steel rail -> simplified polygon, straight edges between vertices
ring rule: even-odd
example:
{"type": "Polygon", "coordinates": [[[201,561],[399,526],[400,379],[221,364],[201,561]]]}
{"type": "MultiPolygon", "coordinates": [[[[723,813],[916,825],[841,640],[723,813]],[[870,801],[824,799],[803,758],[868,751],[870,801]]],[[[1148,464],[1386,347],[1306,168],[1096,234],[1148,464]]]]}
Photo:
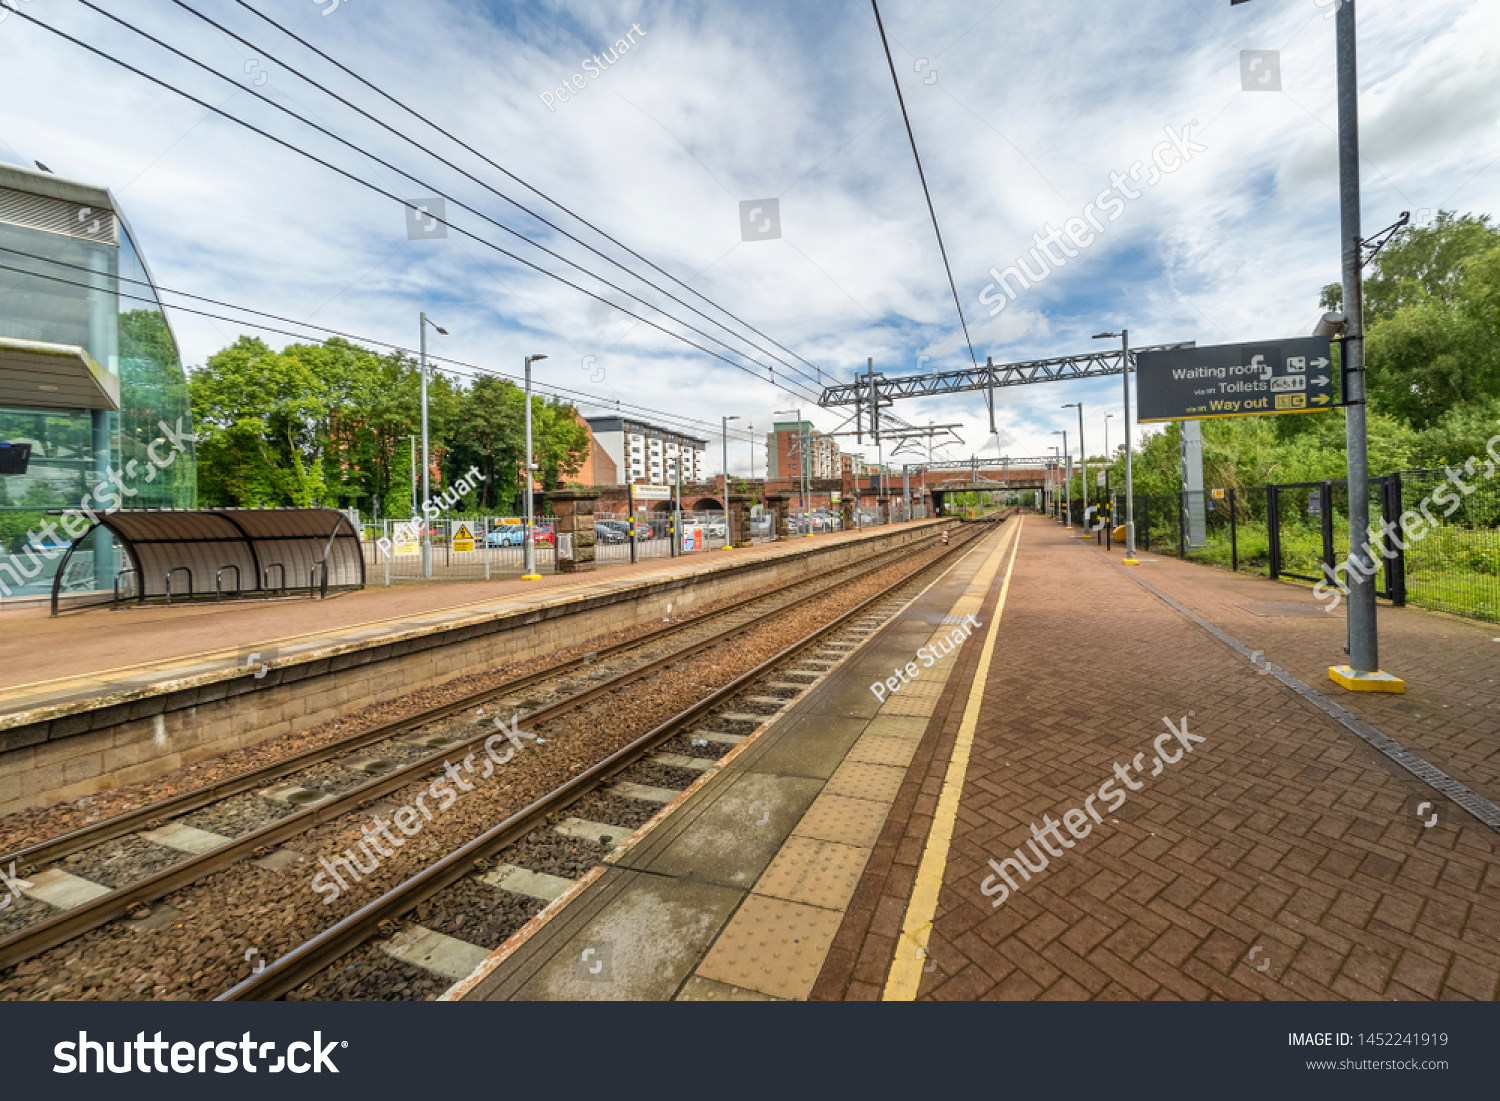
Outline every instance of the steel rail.
{"type": "MultiPolygon", "coordinates": [[[[372,935],[383,922],[393,920],[472,873],[474,863],[509,845],[616,773],[633,764],[654,748],[711,712],[786,661],[821,640],[919,576],[945,562],[983,536],[979,535],[952,546],[932,561],[918,567],[900,579],[628,744],[443,858],[220,995],[215,1001],[275,1000],[292,991],[372,935]]],[[[995,526],[998,521],[985,521],[985,526],[995,526]]]]}
{"type": "MultiPolygon", "coordinates": [[[[371,802],[432,771],[451,755],[477,752],[494,732],[492,727],[470,738],[460,740],[327,800],[305,808],[181,862],[0,939],[0,971],[126,915],[130,909],[179,890],[216,871],[236,863],[258,849],[280,843],[371,802]]],[[[729,628],[573,696],[524,715],[529,724],[547,723],[578,709],[601,696],[643,680],[667,666],[725,642],[729,638],[752,629],[783,611],[778,607],[756,618],[729,628]]],[[[494,690],[439,710],[448,715],[506,692],[494,690]]],[[[383,737],[394,737],[418,724],[418,719],[404,719],[388,728],[383,737]]],[[[883,562],[855,576],[863,576],[890,564],[883,562]]]]}
{"type": "MultiPolygon", "coordinates": [[[[398,737],[414,728],[438,722],[498,696],[509,695],[592,664],[665,639],[768,598],[768,594],[758,593],[708,613],[593,652],[590,656],[566,661],[471,695],[455,703],[444,704],[404,720],[286,757],[255,769],[141,807],[1,856],[0,867],[15,863],[23,875],[27,871],[145,827],[153,828],[158,821],[180,816],[248,790],[261,787],[299,771],[375,743],[398,737]]],[[[868,562],[899,555],[916,543],[875,554],[868,562]]],[[[832,569],[788,588],[814,583],[850,566],[832,569]]]]}

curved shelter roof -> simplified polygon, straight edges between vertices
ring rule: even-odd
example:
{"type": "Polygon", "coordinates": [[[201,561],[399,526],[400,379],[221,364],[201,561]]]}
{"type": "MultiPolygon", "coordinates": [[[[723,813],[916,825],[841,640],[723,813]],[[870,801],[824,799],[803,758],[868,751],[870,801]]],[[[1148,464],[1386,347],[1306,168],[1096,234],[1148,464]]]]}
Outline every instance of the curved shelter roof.
{"type": "Polygon", "coordinates": [[[58,571],[53,593],[53,615],[57,613],[60,586],[69,559],[98,527],[106,529],[120,542],[136,575],[129,589],[136,598],[194,596],[282,591],[327,591],[365,586],[365,563],[361,536],[343,513],[329,508],[278,508],[274,509],[124,510],[105,514],[73,544],[58,571]]]}

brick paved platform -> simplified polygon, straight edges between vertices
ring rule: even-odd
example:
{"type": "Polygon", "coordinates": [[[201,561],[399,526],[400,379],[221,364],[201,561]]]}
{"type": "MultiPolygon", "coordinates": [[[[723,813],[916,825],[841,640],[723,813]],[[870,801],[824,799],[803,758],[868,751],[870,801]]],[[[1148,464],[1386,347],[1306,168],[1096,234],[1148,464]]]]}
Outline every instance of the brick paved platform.
{"type": "MultiPolygon", "coordinates": [[[[984,679],[971,683],[984,660],[979,647],[966,647],[939,700],[812,992],[813,998],[1036,999],[1495,999],[1500,993],[1500,835],[1372,746],[1351,728],[1132,579],[1137,576],[1344,709],[1492,802],[1500,798],[1500,650],[1491,627],[1412,609],[1381,609],[1382,664],[1409,683],[1404,698],[1348,694],[1327,679],[1327,666],[1341,662],[1345,620],[1321,613],[1309,590],[1148,555],[1128,568],[1053,523],[1027,517],[984,679]],[[945,782],[957,811],[946,851],[942,828],[945,782]],[[1263,605],[1311,605],[1311,615],[1267,609],[1263,605]],[[1068,824],[1033,839],[1047,819],[1068,824]]],[[[1001,593],[991,591],[979,618],[988,625],[1001,593]]]]}
{"type": "Polygon", "coordinates": [[[587,599],[590,594],[706,571],[867,539],[909,527],[933,526],[919,522],[717,552],[607,566],[584,574],[554,574],[529,582],[512,577],[484,581],[374,586],[327,600],[297,598],[165,606],[98,608],[51,618],[41,607],[0,614],[0,716],[61,700],[86,698],[178,679],[221,665],[249,647],[270,647],[285,654],[350,638],[367,645],[388,637],[402,637],[425,626],[500,615],[534,604],[587,599]]]}

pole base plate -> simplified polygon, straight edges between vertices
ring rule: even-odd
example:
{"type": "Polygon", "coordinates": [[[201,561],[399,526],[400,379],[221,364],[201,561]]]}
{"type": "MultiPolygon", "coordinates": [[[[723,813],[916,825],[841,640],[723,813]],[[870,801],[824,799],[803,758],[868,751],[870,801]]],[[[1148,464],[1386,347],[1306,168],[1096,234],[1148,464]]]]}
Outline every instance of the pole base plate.
{"type": "Polygon", "coordinates": [[[1329,667],[1329,678],[1349,691],[1401,694],[1407,692],[1404,680],[1384,671],[1366,672],[1356,672],[1348,665],[1329,667]]]}
{"type": "Polygon", "coordinates": [[[1141,560],[1131,557],[1122,558],[1122,564],[1129,565],[1139,565],[1141,560]]]}
{"type": "Polygon", "coordinates": [[[522,580],[530,581],[543,579],[542,575],[536,574],[528,574],[522,576],[522,580]]]}

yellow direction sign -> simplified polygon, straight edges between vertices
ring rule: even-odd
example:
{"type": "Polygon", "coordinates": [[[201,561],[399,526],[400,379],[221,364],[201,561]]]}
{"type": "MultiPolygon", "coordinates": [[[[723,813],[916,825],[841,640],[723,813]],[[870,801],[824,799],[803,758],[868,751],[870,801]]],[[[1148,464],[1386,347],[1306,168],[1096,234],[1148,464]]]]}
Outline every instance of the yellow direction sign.
{"type": "Polygon", "coordinates": [[[467,523],[459,523],[452,533],[451,538],[451,551],[456,552],[471,552],[475,550],[475,538],[467,523]]]}

